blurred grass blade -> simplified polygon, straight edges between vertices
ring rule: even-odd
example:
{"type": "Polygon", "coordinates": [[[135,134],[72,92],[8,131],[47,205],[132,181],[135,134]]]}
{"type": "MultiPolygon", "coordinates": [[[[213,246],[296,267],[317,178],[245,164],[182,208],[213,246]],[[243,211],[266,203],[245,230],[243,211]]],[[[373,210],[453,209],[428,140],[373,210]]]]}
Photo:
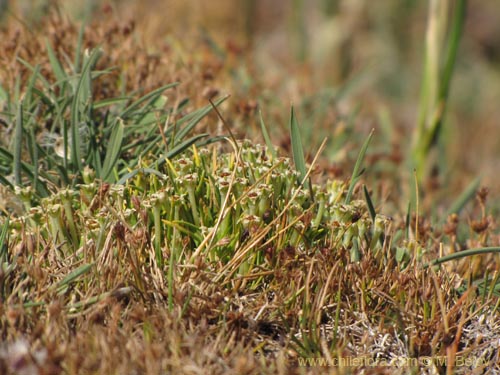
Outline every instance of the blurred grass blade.
{"type": "Polygon", "coordinates": [[[101,55],[101,49],[94,49],[90,54],[86,60],[76,87],[71,106],[71,161],[76,171],[82,171],[82,161],[79,129],[80,121],[87,119],[82,119],[85,107],[90,105],[89,101],[91,93],[90,88],[91,81],[90,72],[101,55]]]}
{"type": "Polygon", "coordinates": [[[457,0],[455,5],[452,28],[446,58],[446,62],[440,87],[440,98],[442,101],[446,101],[448,96],[450,84],[454,69],[455,64],[457,57],[458,48],[463,29],[465,22],[467,0],[457,0]]]}
{"type": "Polygon", "coordinates": [[[363,185],[363,190],[365,198],[369,212],[370,216],[372,220],[372,223],[375,223],[376,213],[376,212],[366,185],[363,185]]]}
{"type": "MultiPolygon", "coordinates": [[[[225,140],[228,139],[224,136],[214,136],[216,137],[211,137],[201,140],[198,142],[196,142],[196,147],[200,148],[207,145],[225,140]]],[[[205,136],[208,136],[208,134],[205,134],[205,136]]]]}
{"type": "Polygon", "coordinates": [[[106,154],[102,168],[102,174],[101,178],[105,181],[112,182],[109,178],[120,156],[124,137],[124,131],[125,127],[122,120],[120,119],[115,125],[111,134],[106,154]]]}
{"type": "Polygon", "coordinates": [[[2,85],[0,85],[0,101],[4,101],[6,102],[8,101],[9,95],[5,89],[4,89],[2,85]]]}
{"type": "Polygon", "coordinates": [[[349,204],[351,200],[352,195],[355,185],[359,178],[360,173],[360,169],[365,155],[369,144],[374,132],[373,128],[368,137],[363,144],[354,167],[345,201],[345,204],[349,204]]]}
{"type": "Polygon", "coordinates": [[[459,259],[476,255],[500,253],[500,247],[486,247],[482,248],[476,248],[464,250],[441,257],[434,260],[428,263],[424,264],[424,268],[441,264],[450,261],[459,259]]]}
{"type": "Polygon", "coordinates": [[[180,83],[175,82],[160,87],[150,92],[142,97],[131,104],[120,113],[119,117],[125,120],[129,117],[129,115],[134,113],[144,103],[151,100],[154,101],[166,90],[176,86],[180,83]]]}
{"type": "Polygon", "coordinates": [[[35,84],[39,75],[40,67],[39,65],[36,65],[32,75],[28,83],[24,97],[23,104],[27,111],[29,112],[33,104],[33,95],[35,84]]]}
{"type": "Polygon", "coordinates": [[[452,78],[456,61],[459,42],[462,34],[462,30],[465,22],[465,18],[466,0],[458,0],[454,11],[452,31],[448,41],[448,46],[446,60],[443,71],[442,70],[439,85],[439,91],[437,94],[437,102],[435,106],[430,129],[426,134],[425,140],[424,151],[427,154],[437,141],[441,132],[444,117],[452,78]]]}
{"type": "Polygon", "coordinates": [[[6,186],[10,189],[14,189],[14,188],[10,181],[3,176],[5,175],[0,174],[0,183],[6,186]]]}
{"type": "Polygon", "coordinates": [[[14,143],[13,164],[14,180],[16,186],[21,186],[22,181],[21,176],[21,161],[22,151],[23,129],[23,102],[21,101],[18,106],[17,117],[16,115],[15,136],[14,143]]]}
{"type": "Polygon", "coordinates": [[[406,217],[405,218],[405,239],[409,239],[410,232],[411,218],[411,201],[408,202],[406,217]]]}
{"type": "Polygon", "coordinates": [[[57,58],[55,52],[52,47],[48,39],[46,39],[46,45],[49,61],[56,79],[62,88],[67,80],[67,75],[62,66],[60,62],[57,58]]]}
{"type": "MultiPolygon", "coordinates": [[[[7,215],[7,217],[1,231],[0,236],[0,262],[4,262],[6,258],[8,253],[7,242],[7,237],[10,221],[9,217],[7,215]]],[[[0,264],[1,268],[2,264],[0,264]]]]}
{"type": "MultiPolygon", "coordinates": [[[[211,104],[210,104],[203,108],[196,111],[192,114],[194,116],[187,125],[180,129],[176,135],[174,144],[176,144],[184,138],[195,126],[213,110],[213,106],[218,106],[228,98],[228,95],[217,100],[211,104]]],[[[178,126],[180,122],[179,120],[178,126]]]]}
{"type": "MultiPolygon", "coordinates": [[[[154,175],[160,178],[160,179],[164,179],[165,175],[157,170],[158,169],[150,168],[138,168],[124,175],[118,180],[116,184],[120,185],[125,183],[130,179],[141,173],[147,175],[149,174],[154,175]]],[[[165,161],[164,159],[163,162],[165,161]]]]}
{"type": "Polygon", "coordinates": [[[148,126],[153,124],[164,123],[166,118],[163,116],[159,116],[159,113],[164,110],[168,100],[165,95],[159,95],[159,96],[148,102],[145,107],[143,113],[140,114],[140,118],[134,119],[140,129],[141,128],[147,129],[148,126]]]}
{"type": "MultiPolygon", "coordinates": [[[[26,61],[19,57],[18,56],[17,61],[18,61],[27,68],[31,71],[34,72],[36,71],[36,67],[33,66],[26,61]]],[[[51,86],[51,85],[41,74],[39,78],[45,88],[50,88],[51,86]]],[[[17,98],[18,96],[18,92],[15,96],[14,94],[14,98],[17,98]]]]}
{"type": "Polygon", "coordinates": [[[190,138],[179,144],[166,153],[165,158],[162,159],[168,158],[169,159],[181,153],[199,140],[208,136],[207,132],[202,134],[199,134],[190,138]]]}
{"type": "Polygon", "coordinates": [[[82,51],[83,42],[85,27],[85,21],[81,26],[79,31],[77,43],[75,53],[75,59],[74,66],[73,68],[75,73],[78,73],[80,70],[82,51]]]}
{"type": "Polygon", "coordinates": [[[94,265],[95,264],[91,263],[89,264],[85,264],[79,267],[70,273],[54,286],[56,287],[58,294],[62,294],[65,290],[70,284],[89,271],[94,265]]]}
{"type": "Polygon", "coordinates": [[[473,199],[480,184],[481,179],[482,178],[478,177],[471,182],[454,203],[452,204],[445,217],[443,217],[443,221],[446,221],[447,217],[452,214],[458,214],[469,201],[473,199]]]}
{"type": "Polygon", "coordinates": [[[269,135],[262,115],[262,112],[259,108],[260,123],[264,139],[268,149],[271,153],[273,159],[277,159],[277,155],[273,144],[272,143],[269,135]]]}
{"type": "Polygon", "coordinates": [[[302,142],[298,124],[294,110],[293,106],[291,107],[290,124],[290,131],[292,150],[293,158],[296,170],[299,172],[300,183],[304,183],[307,188],[309,182],[304,181],[307,171],[303,150],[302,142]]]}
{"type": "Polygon", "coordinates": [[[94,103],[93,104],[93,109],[95,110],[111,106],[125,102],[131,98],[129,97],[117,97],[115,98],[109,98],[98,101],[94,103]]]}
{"type": "Polygon", "coordinates": [[[33,166],[33,175],[32,182],[34,191],[37,192],[39,191],[39,154],[38,156],[39,147],[36,141],[35,129],[31,125],[27,140],[28,142],[28,146],[30,150],[32,166],[33,166]]]}
{"type": "Polygon", "coordinates": [[[446,41],[445,32],[450,12],[450,5],[446,2],[441,2],[437,0],[430,0],[429,5],[429,13],[426,34],[426,49],[424,63],[424,71],[420,96],[419,113],[414,145],[412,150],[414,163],[419,181],[425,176],[430,151],[438,144],[445,115],[451,80],[456,62],[459,43],[465,22],[467,0],[457,0],[453,5],[453,16],[451,30],[446,41]],[[442,52],[446,49],[446,55],[442,52]]]}

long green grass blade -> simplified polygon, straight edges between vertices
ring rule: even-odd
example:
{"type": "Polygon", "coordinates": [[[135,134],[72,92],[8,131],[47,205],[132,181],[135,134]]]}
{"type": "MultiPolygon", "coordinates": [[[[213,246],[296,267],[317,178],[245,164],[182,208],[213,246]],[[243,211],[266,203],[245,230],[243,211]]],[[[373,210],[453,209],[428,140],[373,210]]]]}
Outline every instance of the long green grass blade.
{"type": "Polygon", "coordinates": [[[56,55],[56,54],[47,38],[46,41],[46,46],[50,64],[52,68],[52,70],[57,80],[62,87],[63,83],[67,81],[67,75],[56,55]]]}
{"type": "Polygon", "coordinates": [[[127,97],[123,97],[109,98],[98,101],[94,103],[93,104],[93,108],[94,110],[103,108],[123,103],[131,99],[127,95],[127,97]]]}
{"type": "Polygon", "coordinates": [[[260,123],[264,139],[268,149],[271,153],[271,154],[274,159],[278,158],[273,144],[272,143],[269,135],[262,115],[262,112],[259,108],[259,111],[260,123]]]}
{"type": "Polygon", "coordinates": [[[456,62],[459,43],[465,21],[465,16],[466,0],[458,0],[454,12],[452,30],[449,39],[445,65],[440,77],[439,88],[436,106],[434,114],[433,114],[431,126],[426,134],[424,147],[424,152],[428,153],[432,146],[436,143],[441,131],[450,88],[455,64],[456,62]]]}
{"type": "Polygon", "coordinates": [[[500,247],[486,247],[482,248],[476,248],[465,250],[447,255],[440,258],[435,259],[432,261],[424,265],[424,268],[441,264],[450,261],[460,259],[466,257],[477,255],[487,254],[494,253],[500,253],[500,247]]]}
{"type": "Polygon", "coordinates": [[[482,178],[478,177],[472,181],[457,199],[451,206],[447,213],[445,217],[442,218],[444,222],[448,216],[455,213],[458,214],[469,201],[473,199],[480,184],[481,179],[482,178]]]}
{"type": "Polygon", "coordinates": [[[141,105],[149,101],[154,101],[165,91],[178,85],[178,82],[174,82],[160,87],[150,92],[142,97],[131,104],[120,113],[119,117],[125,120],[135,113],[135,111],[141,107],[141,105]]]}
{"type": "Polygon", "coordinates": [[[82,22],[82,24],[79,31],[77,45],[76,45],[74,66],[73,68],[75,73],[78,73],[80,70],[81,59],[82,53],[83,40],[84,36],[84,32],[86,24],[82,22]]]}
{"type": "Polygon", "coordinates": [[[22,153],[23,131],[23,102],[21,101],[18,106],[15,129],[14,148],[13,159],[13,163],[14,181],[17,186],[21,186],[22,181],[21,176],[21,159],[22,153]]]}
{"type": "MultiPolygon", "coordinates": [[[[138,168],[122,176],[117,182],[118,186],[125,183],[130,179],[134,177],[139,174],[143,174],[147,175],[151,174],[156,176],[160,178],[160,179],[164,179],[165,175],[157,170],[156,168],[138,168]]],[[[165,162],[165,160],[162,161],[165,162]]]]}
{"type": "Polygon", "coordinates": [[[164,95],[160,95],[153,100],[149,102],[141,112],[141,114],[138,119],[134,117],[134,121],[136,124],[135,128],[139,130],[148,129],[152,128],[156,130],[158,124],[163,124],[167,117],[162,115],[165,109],[167,102],[167,97],[164,95]]]}
{"type": "Polygon", "coordinates": [[[94,265],[95,264],[91,263],[89,264],[85,264],[79,267],[70,273],[54,286],[57,288],[58,293],[64,292],[64,291],[71,283],[75,281],[83,275],[87,273],[94,265]]]}
{"type": "Polygon", "coordinates": [[[450,82],[452,77],[457,56],[458,48],[465,22],[467,0],[457,0],[455,6],[452,28],[450,36],[446,59],[446,63],[444,68],[443,75],[440,87],[440,100],[446,100],[448,96],[450,86],[450,82]]]}
{"type": "Polygon", "coordinates": [[[407,210],[405,218],[405,239],[409,240],[411,221],[411,201],[409,201],[407,206],[407,210]]]}
{"type": "Polygon", "coordinates": [[[171,158],[181,153],[194,144],[199,140],[205,138],[210,134],[204,133],[203,133],[192,137],[188,139],[177,145],[168,152],[165,154],[166,158],[171,158]]]}
{"type": "Polygon", "coordinates": [[[76,87],[71,106],[71,160],[74,167],[77,171],[82,171],[82,161],[80,139],[80,135],[78,129],[81,121],[84,120],[84,110],[85,106],[89,106],[88,100],[90,95],[90,71],[95,65],[101,54],[101,50],[95,49],[90,54],[86,60],[76,87]]]}
{"type": "MultiPolygon", "coordinates": [[[[14,165],[14,161],[15,159],[14,155],[4,148],[0,146],[0,159],[3,159],[5,162],[5,164],[10,164],[14,165]]],[[[20,161],[19,167],[21,171],[25,173],[27,177],[33,180],[34,176],[34,172],[33,170],[34,166],[20,161]]],[[[46,188],[43,184],[39,184],[39,192],[40,196],[47,196],[48,192],[46,188]]],[[[0,182],[5,185],[11,188],[15,188],[7,179],[0,175],[0,182]]],[[[40,170],[40,173],[44,179],[50,181],[50,175],[43,173],[40,170]]]]}
{"type": "Polygon", "coordinates": [[[112,182],[109,178],[114,167],[119,159],[121,153],[122,145],[124,137],[124,129],[125,127],[123,121],[119,120],[115,125],[111,134],[109,143],[109,147],[106,154],[102,168],[102,174],[101,178],[108,182],[112,182]]]}
{"type": "Polygon", "coordinates": [[[28,83],[28,84],[24,98],[23,103],[24,106],[28,112],[29,113],[33,104],[33,93],[35,85],[36,82],[39,75],[40,67],[39,65],[36,65],[35,69],[28,83]]]}
{"type": "MultiPolygon", "coordinates": [[[[18,57],[17,60],[18,61],[23,65],[34,73],[36,71],[36,67],[30,64],[26,61],[21,58],[18,57]]],[[[39,78],[45,88],[50,88],[51,86],[51,84],[41,75],[40,74],[39,78]]],[[[14,96],[17,97],[17,96],[18,95],[14,96]]]]}
{"type": "Polygon", "coordinates": [[[5,162],[5,164],[12,164],[14,159],[13,155],[11,152],[0,146],[0,159],[3,159],[5,162]]]}
{"type": "Polygon", "coordinates": [[[293,106],[291,107],[290,124],[290,132],[293,158],[296,170],[299,172],[300,183],[304,183],[307,188],[308,184],[307,181],[304,181],[307,172],[303,149],[301,137],[298,122],[294,110],[293,106]]]}
{"type": "MultiPolygon", "coordinates": [[[[203,108],[195,111],[194,116],[189,122],[188,124],[178,131],[177,135],[176,133],[174,144],[176,144],[184,139],[185,136],[213,109],[211,104],[203,108]]],[[[228,95],[219,99],[213,103],[214,106],[218,106],[228,98],[228,95]]],[[[180,121],[177,124],[179,125],[180,121]]]]}
{"type": "Polygon", "coordinates": [[[368,137],[365,141],[358,155],[358,157],[354,167],[349,186],[345,201],[346,204],[350,203],[352,195],[355,185],[359,178],[361,166],[369,144],[374,132],[373,128],[368,137]]]}
{"type": "Polygon", "coordinates": [[[3,173],[5,174],[0,174],[0,182],[1,184],[6,186],[11,189],[14,189],[14,187],[9,180],[8,180],[3,176],[7,174],[8,173],[3,173]]]}
{"type": "Polygon", "coordinates": [[[37,95],[36,96],[48,107],[48,112],[58,108],[58,104],[56,100],[50,96],[49,96],[47,92],[41,90],[35,87],[32,88],[32,93],[37,95]]]}
{"type": "Polygon", "coordinates": [[[376,212],[371,198],[367,188],[366,185],[363,185],[363,190],[365,198],[369,212],[371,218],[373,223],[375,222],[376,214],[376,212]]]}
{"type": "Polygon", "coordinates": [[[38,156],[39,147],[36,141],[36,137],[34,127],[31,125],[27,139],[30,151],[32,166],[33,164],[33,177],[32,181],[34,190],[37,191],[39,190],[39,172],[38,174],[39,166],[39,154],[38,156]]]}
{"type": "Polygon", "coordinates": [[[200,142],[196,142],[196,147],[200,148],[201,147],[214,143],[222,141],[228,138],[225,136],[216,136],[214,137],[209,137],[199,141],[200,142]]]}
{"type": "Polygon", "coordinates": [[[419,180],[424,176],[429,153],[436,145],[441,134],[454,67],[457,59],[458,48],[465,22],[467,0],[457,0],[453,6],[453,14],[451,30],[445,44],[444,27],[448,22],[449,14],[448,4],[437,1],[430,1],[427,30],[425,59],[424,64],[424,72],[420,97],[420,105],[416,136],[416,141],[413,147],[413,159],[416,167],[419,180]],[[446,55],[441,52],[446,49],[446,55]]]}
{"type": "Polygon", "coordinates": [[[7,102],[9,98],[9,94],[7,92],[3,87],[4,86],[0,85],[0,101],[4,101],[7,102]]]}
{"type": "Polygon", "coordinates": [[[10,221],[9,217],[7,217],[0,234],[0,262],[5,260],[8,253],[7,242],[7,237],[10,221]]]}
{"type": "Polygon", "coordinates": [[[166,160],[172,158],[181,153],[194,144],[199,140],[208,136],[208,134],[204,133],[192,137],[179,144],[167,152],[165,156],[159,159],[151,166],[149,167],[154,168],[153,165],[158,166],[162,165],[166,160]]]}

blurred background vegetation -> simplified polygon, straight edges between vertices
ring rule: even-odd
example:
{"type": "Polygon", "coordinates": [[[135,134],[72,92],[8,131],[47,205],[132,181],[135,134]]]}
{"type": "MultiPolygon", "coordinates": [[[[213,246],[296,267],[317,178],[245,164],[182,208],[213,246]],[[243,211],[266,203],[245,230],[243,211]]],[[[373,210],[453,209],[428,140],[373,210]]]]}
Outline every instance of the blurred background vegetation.
{"type": "MultiPolygon", "coordinates": [[[[95,25],[128,25],[136,46],[142,47],[140,53],[158,57],[161,71],[162,55],[167,55],[177,68],[167,76],[159,74],[148,77],[149,84],[166,84],[165,77],[178,79],[196,91],[194,101],[204,106],[212,92],[228,93],[233,96],[223,114],[239,136],[257,139],[261,136],[257,106],[261,109],[274,142],[287,149],[289,107],[292,102],[297,109],[307,150],[312,156],[325,136],[329,138],[324,164],[337,173],[348,176],[352,168],[342,172],[343,163],[352,162],[371,128],[376,128],[368,156],[373,165],[372,178],[386,178],[396,182],[394,191],[412,184],[412,167],[406,160],[413,144],[418,121],[429,7],[432,1],[403,0],[370,1],[366,0],[211,0],[157,0],[73,1],[67,0],[59,3],[60,13],[79,23],[83,21],[95,25]],[[189,70],[190,74],[181,75],[182,68],[189,70]]],[[[497,0],[482,0],[468,3],[464,30],[460,42],[445,120],[438,145],[430,156],[438,167],[423,184],[423,191],[432,192],[439,200],[454,199],[477,176],[498,196],[500,185],[497,169],[500,152],[499,121],[500,111],[500,6],[497,0]]],[[[19,0],[2,3],[3,25],[34,30],[42,35],[48,31],[37,27],[55,1],[46,0],[19,0]]],[[[442,0],[451,12],[456,2],[442,0]]]]}

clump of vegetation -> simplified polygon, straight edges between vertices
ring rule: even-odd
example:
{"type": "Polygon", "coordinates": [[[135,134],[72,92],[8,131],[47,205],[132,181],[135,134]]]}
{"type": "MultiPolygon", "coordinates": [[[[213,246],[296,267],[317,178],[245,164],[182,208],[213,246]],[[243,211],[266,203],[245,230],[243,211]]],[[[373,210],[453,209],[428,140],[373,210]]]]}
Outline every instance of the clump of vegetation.
{"type": "MultiPolygon", "coordinates": [[[[268,361],[282,357],[286,348],[294,350],[293,361],[311,357],[379,354],[388,360],[398,351],[407,356],[444,355],[447,346],[433,347],[430,340],[444,340],[447,335],[455,335],[455,326],[462,317],[454,312],[455,296],[452,274],[424,269],[420,263],[398,262],[390,239],[393,233],[389,219],[371,215],[366,201],[358,200],[345,203],[348,187],[337,181],[306,189],[290,159],[273,156],[266,147],[238,141],[232,153],[219,153],[216,148],[194,148],[175,158],[160,160],[156,169],[138,167],[128,175],[123,185],[102,183],[87,169],[87,182],[72,189],[63,189],[30,208],[29,189],[18,192],[26,204],[27,214],[4,223],[2,262],[2,296],[6,310],[3,334],[11,340],[43,323],[41,337],[37,344],[18,341],[16,345],[43,352],[43,360],[33,359],[34,365],[44,369],[76,369],[74,361],[83,361],[79,372],[90,371],[92,364],[60,348],[46,349],[55,343],[49,329],[65,319],[77,330],[111,329],[99,319],[128,322],[118,331],[131,333],[140,328],[140,342],[158,339],[168,324],[193,326],[206,330],[203,340],[235,340],[242,343],[238,357],[242,362],[251,346],[268,361]],[[346,336],[342,332],[356,322],[370,328],[389,320],[399,327],[392,333],[407,332],[407,340],[377,347],[378,333],[367,342],[360,326],[346,336]],[[134,309],[144,309],[138,326],[130,323],[134,309]],[[156,327],[156,314],[164,315],[170,314],[161,327],[156,327]],[[425,292],[416,287],[420,282],[430,286],[425,292]],[[419,338],[423,331],[429,331],[429,341],[419,338]],[[451,315],[443,322],[440,315],[445,311],[451,315]],[[63,350],[63,362],[56,353],[63,350]],[[45,317],[34,321],[30,316],[45,317]]],[[[175,371],[182,370],[185,364],[159,361],[150,367],[175,371]]],[[[4,358],[7,371],[12,371],[11,364],[14,347],[5,348],[4,358]]],[[[99,343],[92,344],[82,337],[84,345],[115,345],[95,330],[99,343]]],[[[130,365],[146,372],[148,364],[130,356],[130,365]]],[[[58,328],[59,339],[72,344],[71,332],[58,328]]],[[[194,338],[183,335],[174,338],[183,347],[194,338]]],[[[94,371],[109,371],[113,362],[104,361],[94,371]]],[[[167,359],[172,356],[173,347],[162,348],[167,359]]],[[[198,340],[186,353],[190,357],[199,344],[198,340]]],[[[264,370],[256,363],[251,362],[255,372],[264,370]]],[[[93,360],[100,351],[88,353],[93,360]]],[[[196,329],[193,337],[202,334],[196,329]]]]}

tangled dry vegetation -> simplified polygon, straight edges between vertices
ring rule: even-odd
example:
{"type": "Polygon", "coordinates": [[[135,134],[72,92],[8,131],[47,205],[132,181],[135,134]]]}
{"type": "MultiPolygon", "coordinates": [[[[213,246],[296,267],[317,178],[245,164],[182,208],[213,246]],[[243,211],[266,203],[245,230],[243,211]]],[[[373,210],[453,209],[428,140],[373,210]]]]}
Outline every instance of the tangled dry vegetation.
{"type": "MultiPolygon", "coordinates": [[[[455,214],[435,227],[417,212],[391,218],[375,213],[368,189],[340,180],[327,180],[328,172],[312,162],[319,183],[307,183],[292,161],[271,148],[227,137],[223,145],[186,148],[181,154],[159,160],[153,155],[143,157],[120,184],[102,182],[90,168],[82,172],[82,180],[76,186],[60,188],[49,184],[51,195],[40,198],[30,186],[11,191],[0,218],[2,230],[0,282],[0,372],[6,374],[205,374],[426,373],[500,373],[500,337],[498,255],[492,254],[466,258],[438,267],[426,267],[432,259],[471,247],[499,246],[495,220],[487,214],[487,190],[479,190],[469,222],[455,214]],[[334,366],[340,358],[365,359],[356,365],[334,366]],[[467,227],[465,241],[458,226],[467,227]]],[[[180,65],[173,50],[152,55],[132,36],[133,24],[103,24],[85,28],[83,41],[89,48],[99,44],[106,53],[95,69],[118,68],[95,83],[95,100],[116,97],[132,90],[137,96],[155,89],[159,83],[185,82],[166,95],[176,104],[187,96],[192,100],[176,117],[206,105],[221,87],[230,87],[229,68],[205,51],[180,65]]],[[[8,28],[1,37],[1,79],[7,92],[15,91],[16,79],[28,81],[31,71],[18,59],[39,64],[43,76],[50,80],[53,74],[44,39],[25,30],[8,28]]],[[[58,56],[72,56],[79,29],[58,14],[41,26],[58,56]]],[[[235,124],[255,121],[253,103],[236,98],[223,112],[235,124]]],[[[203,125],[210,130],[218,120],[213,112],[203,125]]]]}

